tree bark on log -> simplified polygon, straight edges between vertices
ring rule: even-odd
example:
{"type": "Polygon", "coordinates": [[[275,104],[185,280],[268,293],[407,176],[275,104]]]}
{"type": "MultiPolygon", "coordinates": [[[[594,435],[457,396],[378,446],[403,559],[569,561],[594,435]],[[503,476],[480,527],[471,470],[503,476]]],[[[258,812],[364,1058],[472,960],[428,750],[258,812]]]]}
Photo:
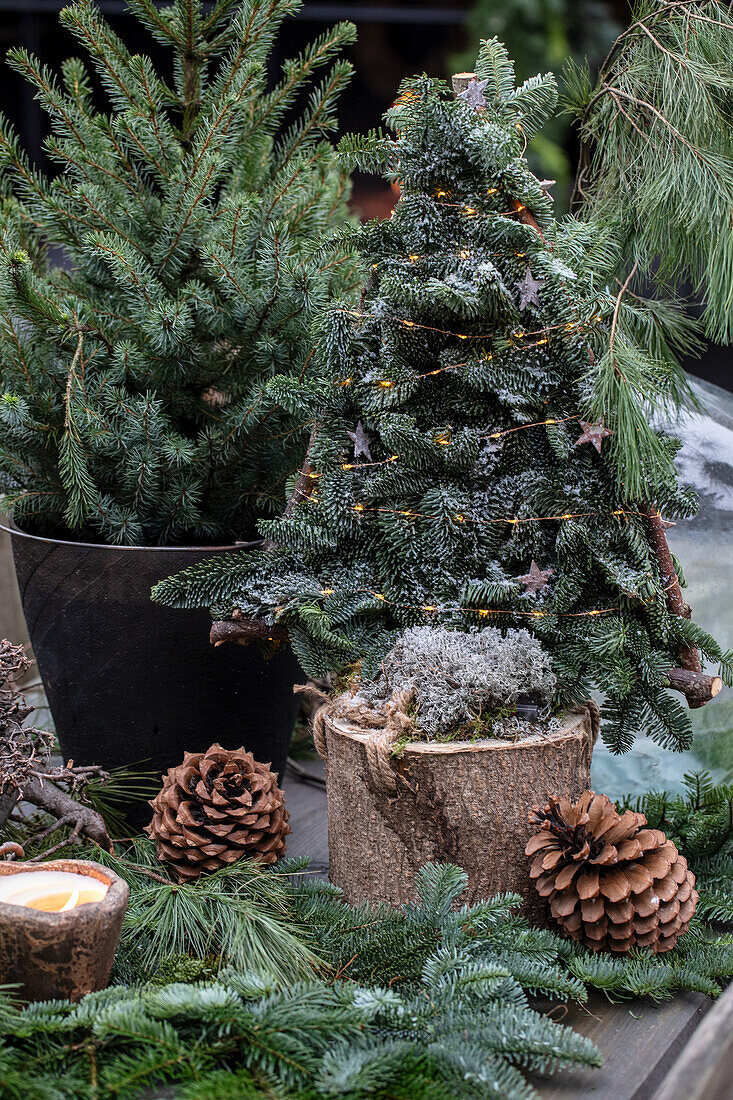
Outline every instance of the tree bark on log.
{"type": "MultiPolygon", "coordinates": [[[[670,613],[687,619],[691,619],[691,609],[684,599],[666,536],[666,524],[658,510],[648,502],[643,502],[640,507],[647,514],[650,533],[650,544],[659,565],[665,591],[667,607],[670,613]]],[[[722,683],[714,690],[718,677],[706,676],[703,672],[699,652],[694,646],[683,644],[677,649],[681,668],[669,670],[667,674],[673,688],[685,694],[689,708],[696,709],[703,706],[719,692],[722,683]],[[686,683],[678,674],[684,670],[697,674],[699,679],[686,683]]]]}
{"type": "Polygon", "coordinates": [[[530,881],[524,848],[531,833],[527,815],[533,804],[545,802],[549,794],[563,794],[575,799],[590,785],[590,760],[598,731],[598,710],[594,703],[569,713],[559,733],[512,742],[495,741],[408,744],[400,757],[389,759],[397,781],[397,794],[390,794],[373,762],[381,731],[360,729],[338,718],[338,701],[324,709],[330,877],[351,903],[385,901],[396,906],[416,900],[414,881],[418,871],[427,861],[452,862],[462,866],[470,878],[463,901],[474,902],[508,890],[523,896],[523,912],[537,921],[545,921],[545,907],[530,881]]]}
{"type": "Polygon", "coordinates": [[[666,674],[672,688],[685,694],[690,708],[695,709],[704,705],[718,695],[723,685],[721,677],[708,675],[704,673],[684,668],[668,669],[666,674]]]}

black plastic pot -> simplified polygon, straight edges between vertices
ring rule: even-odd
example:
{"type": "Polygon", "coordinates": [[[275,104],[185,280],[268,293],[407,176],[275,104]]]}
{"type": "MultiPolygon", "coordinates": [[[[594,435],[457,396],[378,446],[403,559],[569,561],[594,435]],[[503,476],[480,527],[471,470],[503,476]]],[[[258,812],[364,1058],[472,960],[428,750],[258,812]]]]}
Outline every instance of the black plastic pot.
{"type": "MultiPolygon", "coordinates": [[[[215,741],[230,749],[243,746],[282,774],[299,703],[292,686],[304,676],[289,646],[266,661],[257,648],[230,644],[215,648],[208,641],[210,622],[206,611],[182,612],[151,603],[150,588],[159,580],[206,558],[258,546],[258,542],[212,548],[115,547],[42,538],[5,526],[11,535],[17,577],[31,641],[64,757],[78,765],[97,764],[107,769],[144,761],[144,769],[161,773],[180,762],[185,751],[202,751],[215,741]]],[[[133,825],[148,822],[151,811],[144,803],[127,811],[133,825]]]]}

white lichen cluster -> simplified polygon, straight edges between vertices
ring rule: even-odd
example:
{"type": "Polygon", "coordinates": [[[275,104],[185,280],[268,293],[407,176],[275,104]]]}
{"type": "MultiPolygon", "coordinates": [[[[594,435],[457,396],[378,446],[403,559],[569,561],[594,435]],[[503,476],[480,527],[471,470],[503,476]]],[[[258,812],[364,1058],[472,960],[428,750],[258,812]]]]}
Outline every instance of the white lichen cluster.
{"type": "MultiPolygon", "coordinates": [[[[374,682],[361,685],[356,699],[375,709],[405,691],[412,697],[412,715],[421,735],[429,739],[439,738],[473,724],[478,730],[482,719],[501,710],[511,711],[520,696],[529,695],[544,708],[550,704],[556,685],[549,655],[528,631],[510,629],[504,634],[493,628],[467,633],[439,627],[421,626],[405,630],[383,661],[380,674],[374,682]]],[[[521,735],[521,723],[513,718],[508,721],[515,737],[521,735]]],[[[495,731],[490,736],[507,736],[506,732],[495,731]]],[[[506,723],[498,720],[502,731],[506,723]]]]}

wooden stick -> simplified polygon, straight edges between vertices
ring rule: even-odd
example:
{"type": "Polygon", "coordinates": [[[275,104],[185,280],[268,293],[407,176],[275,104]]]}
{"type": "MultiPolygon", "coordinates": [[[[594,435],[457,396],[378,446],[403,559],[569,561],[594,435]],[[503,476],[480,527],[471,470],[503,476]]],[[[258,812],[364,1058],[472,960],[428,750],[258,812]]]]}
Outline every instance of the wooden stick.
{"type": "MultiPolygon", "coordinates": [[[[668,609],[674,614],[689,619],[691,615],[691,610],[684,599],[667,541],[664,522],[657,508],[650,503],[644,502],[639,507],[648,517],[651,538],[650,541],[659,565],[666,594],[668,609]]],[[[683,662],[683,668],[691,667],[683,662]]],[[[694,671],[701,671],[699,665],[694,671]]]]}
{"type": "Polygon", "coordinates": [[[684,668],[668,669],[666,674],[673,689],[681,692],[686,696],[688,704],[691,709],[696,709],[703,706],[720,693],[723,685],[721,677],[709,675],[684,668]]]}
{"type": "MultiPolygon", "coordinates": [[[[309,439],[305,456],[299,475],[298,480],[286,504],[283,514],[283,518],[291,515],[299,500],[310,497],[314,487],[315,481],[311,464],[311,455],[320,427],[320,422],[316,421],[313,425],[309,439]]],[[[269,550],[276,548],[276,544],[271,540],[266,540],[262,548],[269,550]]]]}
{"type": "MultiPolygon", "coordinates": [[[[664,522],[656,507],[648,503],[642,503],[640,510],[647,514],[650,532],[650,543],[659,566],[666,595],[667,608],[673,614],[687,619],[691,619],[691,609],[684,599],[667,541],[664,522]]],[[[700,656],[695,646],[684,644],[678,650],[680,663],[683,669],[698,673],[703,672],[700,656]]],[[[697,706],[703,705],[697,702],[697,706]]]]}
{"type": "MultiPolygon", "coordinates": [[[[710,676],[703,673],[700,655],[696,647],[688,644],[680,644],[678,651],[681,668],[668,670],[667,674],[671,687],[685,694],[690,709],[698,709],[715,697],[722,689],[722,680],[717,676],[710,676]]],[[[656,508],[648,503],[643,503],[640,509],[648,515],[651,546],[659,566],[665,591],[668,610],[673,614],[687,619],[691,619],[691,609],[685,601],[667,541],[664,521],[656,508]]]]}
{"type": "Polygon", "coordinates": [[[549,243],[542,232],[539,225],[534,217],[529,210],[515,199],[512,199],[512,207],[518,212],[518,216],[520,221],[534,229],[544,244],[549,247],[549,243]]]}
{"type": "Polygon", "coordinates": [[[284,642],[288,636],[287,628],[275,625],[268,625],[265,621],[245,617],[242,613],[235,610],[233,620],[213,621],[210,632],[210,643],[216,647],[229,642],[233,642],[245,646],[255,641],[266,642],[284,642]]]}

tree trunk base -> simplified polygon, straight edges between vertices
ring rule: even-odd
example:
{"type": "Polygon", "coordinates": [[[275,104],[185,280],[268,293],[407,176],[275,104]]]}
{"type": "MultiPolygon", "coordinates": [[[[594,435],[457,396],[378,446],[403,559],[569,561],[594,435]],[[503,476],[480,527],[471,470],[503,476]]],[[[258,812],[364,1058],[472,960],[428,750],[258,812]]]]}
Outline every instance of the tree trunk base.
{"type": "Polygon", "coordinates": [[[539,924],[545,921],[544,905],[530,880],[524,848],[531,832],[527,817],[532,804],[545,802],[550,794],[564,794],[574,799],[590,786],[590,762],[598,730],[597,710],[593,703],[568,714],[559,732],[515,742],[493,741],[441,743],[417,742],[409,744],[399,758],[388,761],[397,778],[398,794],[390,794],[379,769],[385,766],[385,757],[375,766],[380,731],[360,729],[338,717],[338,702],[324,710],[330,875],[349,903],[384,902],[397,906],[416,900],[414,884],[417,872],[428,861],[460,864],[470,879],[462,901],[472,903],[506,891],[521,894],[524,914],[539,924]]]}

